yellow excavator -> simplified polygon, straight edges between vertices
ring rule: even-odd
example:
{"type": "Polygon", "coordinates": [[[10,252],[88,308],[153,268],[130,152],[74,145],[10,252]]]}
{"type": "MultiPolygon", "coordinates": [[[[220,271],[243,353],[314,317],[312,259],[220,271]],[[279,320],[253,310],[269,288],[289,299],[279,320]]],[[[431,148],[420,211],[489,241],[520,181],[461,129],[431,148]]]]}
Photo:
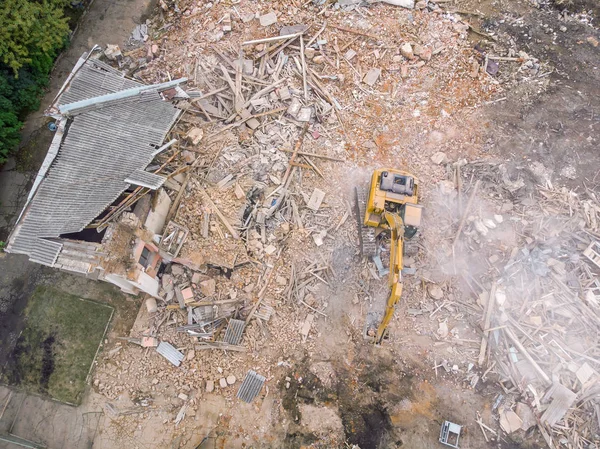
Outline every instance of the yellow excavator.
{"type": "Polygon", "coordinates": [[[382,271],[380,252],[380,238],[387,229],[390,234],[390,257],[388,281],[391,291],[384,310],[374,310],[367,313],[364,336],[368,340],[380,345],[387,334],[387,328],[393,316],[395,306],[401,297],[403,284],[402,276],[405,239],[411,239],[416,233],[421,223],[422,206],[418,204],[418,185],[415,177],[407,172],[391,169],[378,169],[373,172],[368,193],[360,186],[356,187],[356,208],[358,220],[361,252],[364,257],[372,258],[382,271]]]}

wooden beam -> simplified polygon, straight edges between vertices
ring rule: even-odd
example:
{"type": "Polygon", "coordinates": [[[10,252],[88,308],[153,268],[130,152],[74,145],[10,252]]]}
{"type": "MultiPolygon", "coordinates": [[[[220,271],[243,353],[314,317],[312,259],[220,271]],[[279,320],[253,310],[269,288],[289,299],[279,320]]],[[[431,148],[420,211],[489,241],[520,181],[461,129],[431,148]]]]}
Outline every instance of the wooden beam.
{"type": "Polygon", "coordinates": [[[219,218],[224,225],[228,230],[234,239],[239,239],[240,237],[238,232],[233,228],[229,222],[214,203],[204,188],[199,187],[200,192],[208,204],[211,209],[211,211],[215,213],[219,218]]]}

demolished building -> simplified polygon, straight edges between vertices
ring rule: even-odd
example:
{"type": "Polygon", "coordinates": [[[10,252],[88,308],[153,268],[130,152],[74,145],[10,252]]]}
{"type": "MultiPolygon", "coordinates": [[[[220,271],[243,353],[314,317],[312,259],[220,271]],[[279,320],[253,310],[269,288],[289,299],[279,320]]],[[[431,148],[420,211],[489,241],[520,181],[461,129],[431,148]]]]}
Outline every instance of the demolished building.
{"type": "MultiPolygon", "coordinates": [[[[138,232],[134,239],[127,238],[126,259],[132,251],[135,263],[120,269],[108,269],[102,248],[119,233],[118,224],[108,224],[106,218],[124,210],[123,201],[131,191],[157,191],[167,179],[149,166],[154,158],[174,142],[162,145],[181,112],[164,93],[187,80],[181,79],[159,84],[147,85],[125,77],[123,73],[92,57],[93,51],[81,57],[46,114],[56,119],[57,129],[46,157],[36,177],[24,208],[8,241],[6,252],[25,254],[33,262],[112,283],[129,293],[143,291],[157,297],[158,285],[156,278],[161,258],[157,246],[138,232]]],[[[159,229],[164,225],[164,219],[151,214],[152,228],[159,229]]]]}

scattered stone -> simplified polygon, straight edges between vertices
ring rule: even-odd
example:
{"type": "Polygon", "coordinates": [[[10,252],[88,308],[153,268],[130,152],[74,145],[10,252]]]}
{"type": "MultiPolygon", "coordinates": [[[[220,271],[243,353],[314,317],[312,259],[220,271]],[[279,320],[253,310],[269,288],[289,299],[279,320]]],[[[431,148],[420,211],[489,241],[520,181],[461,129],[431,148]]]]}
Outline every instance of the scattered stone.
{"type": "Polygon", "coordinates": [[[227,386],[227,382],[226,378],[222,378],[219,380],[219,384],[221,388],[226,388],[227,386]]]}
{"type": "Polygon", "coordinates": [[[308,314],[301,328],[300,332],[302,336],[303,341],[304,343],[307,339],[311,329],[315,316],[314,314],[308,314]]]}
{"type": "Polygon", "coordinates": [[[223,21],[222,20],[223,27],[222,28],[223,32],[231,32],[232,30],[232,26],[231,15],[228,13],[227,12],[224,16],[223,21]]]}
{"type": "Polygon", "coordinates": [[[276,283],[279,285],[283,286],[287,285],[288,282],[286,278],[282,276],[277,276],[276,279],[276,283]]]}
{"type": "Polygon", "coordinates": [[[296,119],[301,122],[308,122],[311,120],[312,114],[312,108],[308,107],[304,107],[306,108],[301,108],[299,112],[296,116],[296,119]]]}
{"type": "Polygon", "coordinates": [[[245,197],[245,193],[241,187],[237,182],[235,185],[234,191],[236,198],[240,200],[244,198],[245,197]]]}
{"type": "Polygon", "coordinates": [[[317,55],[313,57],[313,62],[317,64],[323,64],[325,61],[325,59],[323,55],[317,55]]]}
{"type": "Polygon", "coordinates": [[[448,336],[449,332],[448,326],[445,320],[444,322],[439,323],[437,333],[440,338],[445,338],[448,336]]]}
{"type": "Polygon", "coordinates": [[[109,60],[114,61],[119,59],[122,58],[122,54],[119,46],[118,45],[114,45],[108,44],[104,52],[105,55],[109,60]]]}
{"type": "Polygon", "coordinates": [[[229,375],[228,377],[227,375],[226,381],[228,385],[232,385],[235,384],[236,380],[237,380],[235,376],[233,375],[229,375]]]}
{"type": "Polygon", "coordinates": [[[175,276],[180,276],[184,274],[184,269],[182,265],[176,264],[172,264],[171,267],[171,273],[175,276]]]}
{"type": "Polygon", "coordinates": [[[195,357],[195,351],[193,350],[189,350],[186,356],[186,360],[188,360],[189,361],[194,359],[195,357]]]}
{"type": "Polygon", "coordinates": [[[151,50],[154,55],[158,54],[159,48],[157,44],[153,44],[151,47],[151,50]]]}
{"type": "Polygon", "coordinates": [[[191,287],[188,287],[181,291],[184,301],[188,301],[192,299],[193,299],[194,295],[193,291],[191,287]]]}
{"type": "Polygon", "coordinates": [[[501,410],[499,414],[500,414],[500,426],[505,432],[509,434],[520,429],[523,424],[523,420],[512,410],[501,410]]]}
{"type": "Polygon", "coordinates": [[[243,23],[247,23],[250,22],[256,18],[256,15],[253,13],[249,13],[247,14],[243,14],[241,15],[241,19],[243,23]]]}
{"type": "Polygon", "coordinates": [[[196,157],[195,153],[192,152],[187,150],[183,150],[181,154],[184,160],[187,164],[191,164],[195,161],[196,157]]]}
{"type": "Polygon", "coordinates": [[[430,61],[432,56],[432,49],[428,47],[424,47],[423,49],[418,56],[423,60],[426,61],[430,61]]]}
{"type": "Polygon", "coordinates": [[[536,417],[534,413],[528,405],[522,402],[518,402],[515,409],[515,413],[517,414],[522,421],[521,430],[526,431],[533,426],[537,425],[536,417]]]}
{"type": "Polygon", "coordinates": [[[443,290],[438,285],[434,284],[430,284],[427,289],[429,294],[433,299],[438,300],[442,299],[444,296],[443,290]]]}
{"type": "Polygon", "coordinates": [[[214,279],[210,279],[200,283],[200,289],[201,293],[205,296],[210,296],[214,295],[216,288],[216,283],[214,279]]]}
{"type": "Polygon", "coordinates": [[[287,113],[291,116],[295,118],[297,117],[299,113],[302,106],[302,105],[299,99],[295,97],[293,97],[291,102],[287,110],[287,113]]]}
{"type": "Polygon", "coordinates": [[[303,24],[299,24],[295,25],[287,25],[282,27],[279,32],[279,35],[282,36],[290,35],[300,33],[306,31],[308,28],[308,26],[303,24]]]}
{"type": "Polygon", "coordinates": [[[348,49],[345,55],[344,56],[347,61],[351,61],[357,54],[357,52],[356,51],[352,49],[348,49]]]}
{"type": "Polygon", "coordinates": [[[193,128],[187,133],[186,138],[190,140],[193,145],[198,145],[202,139],[204,133],[202,129],[198,128],[193,128]]]}
{"type": "Polygon", "coordinates": [[[589,43],[594,47],[598,47],[598,46],[600,43],[594,36],[590,36],[586,39],[588,43],[589,43]]]}
{"type": "Polygon", "coordinates": [[[482,220],[484,225],[488,228],[491,229],[495,229],[497,226],[495,221],[491,219],[487,218],[486,218],[482,220]]]}
{"type": "Polygon", "coordinates": [[[485,225],[481,219],[476,219],[473,223],[476,231],[480,233],[481,235],[485,236],[488,234],[489,230],[485,225]]]}
{"type": "Polygon", "coordinates": [[[286,86],[284,86],[277,91],[281,100],[283,101],[287,100],[291,98],[291,95],[288,87],[286,86]]]}
{"type": "Polygon", "coordinates": [[[375,85],[381,74],[381,69],[376,68],[372,68],[367,72],[363,78],[363,82],[371,87],[375,85]]]}
{"type": "Polygon", "coordinates": [[[445,153],[443,152],[436,152],[431,158],[431,160],[434,164],[439,165],[448,163],[449,161],[445,153]]]}
{"type": "Polygon", "coordinates": [[[414,59],[414,54],[413,49],[410,43],[404,43],[400,48],[401,55],[410,60],[414,59]]]}
{"type": "Polygon", "coordinates": [[[131,39],[135,41],[142,42],[146,41],[148,38],[148,28],[146,24],[138,24],[134,29],[131,36],[131,39]]]}
{"type": "Polygon", "coordinates": [[[495,255],[490,256],[489,259],[488,259],[491,264],[494,264],[500,260],[499,256],[494,254],[495,255]]]}
{"type": "Polygon", "coordinates": [[[327,235],[327,232],[328,231],[325,230],[315,233],[312,234],[313,239],[315,243],[318,247],[323,245],[325,236],[327,235]]]}
{"type": "Polygon", "coordinates": [[[255,118],[250,118],[245,122],[247,126],[253,130],[257,129],[260,125],[260,121],[259,121],[255,118]]]}
{"type": "Polygon", "coordinates": [[[145,303],[149,314],[153,314],[157,312],[158,308],[157,307],[157,303],[155,298],[151,297],[146,299],[145,303]]]}
{"type": "Polygon", "coordinates": [[[316,51],[315,49],[311,47],[307,47],[306,49],[305,47],[305,57],[308,59],[312,60],[314,57],[316,53],[316,51]]]}
{"type": "Polygon", "coordinates": [[[180,393],[178,396],[178,398],[184,401],[187,401],[188,399],[188,395],[184,393],[180,393]]]}
{"type": "Polygon", "coordinates": [[[471,64],[471,69],[469,75],[473,78],[477,78],[479,74],[480,69],[480,65],[478,61],[473,61],[471,64]]]}
{"type": "Polygon", "coordinates": [[[270,255],[274,254],[277,251],[277,247],[271,244],[270,244],[264,248],[264,250],[265,254],[270,255]]]}
{"type": "Polygon", "coordinates": [[[264,15],[259,18],[260,24],[261,26],[266,27],[276,23],[277,21],[277,17],[275,13],[274,12],[270,12],[270,13],[264,15]]]}
{"type": "Polygon", "coordinates": [[[391,5],[398,6],[409,9],[414,9],[415,5],[415,0],[380,0],[384,3],[390,4],[391,5]]]}
{"type": "Polygon", "coordinates": [[[213,380],[208,380],[206,383],[206,392],[211,393],[213,392],[215,388],[215,384],[213,380]]]}
{"type": "Polygon", "coordinates": [[[315,188],[312,193],[310,198],[307,204],[307,207],[315,212],[319,210],[320,207],[325,196],[325,192],[317,188],[315,188]]]}

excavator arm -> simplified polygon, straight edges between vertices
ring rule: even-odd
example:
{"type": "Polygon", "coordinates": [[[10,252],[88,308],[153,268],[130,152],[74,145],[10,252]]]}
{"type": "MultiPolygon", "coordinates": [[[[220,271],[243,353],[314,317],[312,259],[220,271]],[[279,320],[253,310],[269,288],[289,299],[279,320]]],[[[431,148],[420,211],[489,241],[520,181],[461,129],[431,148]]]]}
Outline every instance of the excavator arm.
{"type": "Polygon", "coordinates": [[[391,243],[389,273],[388,281],[390,288],[390,295],[387,301],[383,318],[377,329],[375,344],[381,344],[386,330],[392,318],[397,304],[402,294],[403,283],[402,280],[403,258],[404,232],[404,224],[402,219],[399,215],[385,211],[382,215],[390,229],[391,235],[391,243]]]}

